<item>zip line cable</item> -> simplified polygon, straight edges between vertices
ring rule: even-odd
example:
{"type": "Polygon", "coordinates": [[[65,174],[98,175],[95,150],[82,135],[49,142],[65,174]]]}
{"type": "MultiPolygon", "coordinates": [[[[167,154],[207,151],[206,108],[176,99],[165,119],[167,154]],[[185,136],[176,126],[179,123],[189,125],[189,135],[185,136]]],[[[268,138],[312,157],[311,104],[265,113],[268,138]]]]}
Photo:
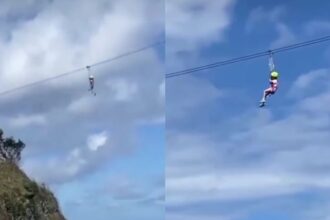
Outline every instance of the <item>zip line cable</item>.
{"type": "MultiPolygon", "coordinates": [[[[1,92],[0,95],[1,96],[11,93],[15,92],[15,91],[24,89],[53,80],[77,73],[81,71],[87,70],[86,69],[86,67],[82,67],[76,69],[50,77],[23,85],[18,87],[1,92]]],[[[130,51],[122,54],[115,57],[104,60],[87,66],[92,67],[93,67],[97,66],[114,61],[131,55],[136,54],[154,47],[161,45],[165,43],[165,41],[159,41],[135,50],[130,51]]]]}
{"type": "Polygon", "coordinates": [[[273,54],[295,49],[320,43],[327,41],[330,41],[330,35],[327,36],[312,40],[294,44],[274,49],[256,53],[239,57],[223,61],[221,61],[201,66],[187,69],[166,74],[166,78],[170,78],[184,75],[204,70],[218,67],[235,63],[249,60],[265,56],[270,56],[268,55],[273,54]]]}
{"type": "Polygon", "coordinates": [[[115,57],[98,62],[88,66],[93,67],[116,60],[117,60],[124,57],[134,54],[138,53],[151,48],[156,47],[165,43],[165,41],[159,41],[143,47],[126,53],[124,53],[115,57]]]}
{"type": "MultiPolygon", "coordinates": [[[[221,61],[201,66],[187,69],[166,74],[165,78],[170,78],[188,74],[208,69],[215,68],[221,66],[232,64],[239,62],[255,59],[260,57],[267,56],[271,53],[273,54],[295,49],[320,43],[327,41],[330,41],[330,35],[324,37],[312,40],[294,44],[274,49],[243,56],[223,61],[221,61]]],[[[85,70],[86,67],[83,67],[60,74],[27,84],[8,90],[1,92],[0,96],[30,87],[63,77],[85,70]]],[[[159,41],[135,50],[124,53],[115,57],[110,58],[87,66],[93,67],[114,61],[134,54],[138,53],[165,43],[165,41],[159,41]]]]}

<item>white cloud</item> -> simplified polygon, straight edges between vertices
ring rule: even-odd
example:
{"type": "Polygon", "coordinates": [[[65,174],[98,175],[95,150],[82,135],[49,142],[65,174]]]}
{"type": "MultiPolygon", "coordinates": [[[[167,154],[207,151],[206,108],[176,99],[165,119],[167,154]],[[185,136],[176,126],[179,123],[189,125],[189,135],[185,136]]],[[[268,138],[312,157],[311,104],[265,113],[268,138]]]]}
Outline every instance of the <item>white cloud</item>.
{"type": "Polygon", "coordinates": [[[307,22],[304,26],[304,30],[306,34],[310,36],[319,35],[324,33],[328,33],[330,30],[330,21],[326,20],[314,20],[307,22]]]}
{"type": "Polygon", "coordinates": [[[95,166],[95,160],[99,159],[100,154],[104,154],[104,151],[100,152],[106,145],[108,140],[108,136],[106,132],[102,132],[96,134],[90,135],[87,139],[86,147],[78,147],[72,148],[69,152],[59,155],[53,155],[49,158],[35,158],[35,157],[24,160],[23,166],[24,170],[26,170],[28,174],[40,181],[55,184],[60,184],[74,180],[77,176],[84,175],[84,172],[91,169],[91,167],[95,166]]]}
{"type": "Polygon", "coordinates": [[[91,113],[97,106],[96,99],[92,96],[85,96],[75,100],[73,100],[73,102],[69,104],[68,109],[69,112],[80,114],[81,113],[91,113]]]}
{"type": "Polygon", "coordinates": [[[274,29],[277,33],[277,39],[273,40],[270,45],[270,49],[287,45],[295,42],[297,38],[294,32],[281,20],[283,16],[287,13],[286,7],[282,6],[277,6],[272,8],[268,10],[261,6],[252,10],[249,15],[245,27],[247,32],[250,32],[256,28],[258,28],[260,24],[266,24],[274,29]]]}
{"type": "Polygon", "coordinates": [[[330,178],[325,176],[308,176],[300,175],[296,176],[291,173],[273,173],[270,171],[266,170],[259,172],[255,170],[252,171],[241,169],[236,173],[227,169],[225,172],[219,170],[216,174],[214,171],[201,174],[192,175],[188,177],[181,177],[171,178],[168,180],[166,185],[168,193],[168,203],[172,205],[177,205],[190,203],[214,201],[233,201],[237,200],[241,201],[247,199],[256,199],[273,196],[288,195],[313,188],[326,189],[330,189],[330,178]]]}
{"type": "MultiPolygon", "coordinates": [[[[50,3],[34,17],[32,19],[22,23],[18,28],[12,30],[10,41],[1,42],[2,57],[2,66],[0,78],[0,82],[7,82],[1,84],[2,90],[5,90],[64,72],[91,64],[96,62],[119,54],[143,45],[147,44],[143,38],[145,34],[148,41],[148,32],[152,37],[161,31],[161,27],[155,27],[158,21],[150,20],[147,10],[153,6],[148,4],[148,0],[141,4],[134,4],[134,7],[127,7],[132,1],[128,0],[124,1],[114,1],[108,2],[103,0],[99,0],[97,4],[86,1],[73,1],[69,3],[62,1],[50,3]],[[88,22],[82,22],[80,18],[86,15],[89,17],[88,22]],[[69,7],[76,7],[77,11],[68,10],[69,7]],[[78,11],[82,11],[80,15],[78,11]]],[[[50,83],[57,87],[65,85],[72,88],[72,83],[69,79],[50,83]]],[[[83,83],[82,77],[75,77],[74,80],[78,85],[83,83]]]]}
{"type": "Polygon", "coordinates": [[[215,1],[209,0],[208,1],[202,0],[178,0],[180,1],[171,0],[166,3],[166,11],[167,15],[166,24],[166,33],[171,43],[169,46],[171,48],[175,46],[175,50],[193,50],[212,43],[221,39],[224,29],[227,28],[230,23],[230,10],[234,2],[231,0],[215,1]],[[176,43],[172,46],[172,38],[176,43]]]}
{"type": "MultiPolygon", "coordinates": [[[[160,98],[160,88],[164,86],[163,61],[158,51],[160,48],[156,47],[109,63],[93,67],[92,71],[96,78],[95,85],[96,96],[91,96],[88,90],[88,76],[86,70],[51,81],[7,94],[1,98],[1,116],[5,119],[2,126],[5,132],[23,140],[28,145],[24,151],[23,163],[26,170],[34,178],[41,179],[48,184],[59,183],[79,179],[81,176],[102,168],[102,164],[118,157],[124,157],[137,145],[136,130],[143,122],[164,124],[164,98],[160,98]],[[96,130],[111,131],[111,149],[108,143],[108,136],[101,133],[88,139],[87,137],[96,130]],[[42,129],[31,129],[31,125],[43,125],[42,129]],[[84,146],[87,138],[88,146],[84,146]],[[64,164],[59,169],[58,164],[64,164]]],[[[3,21],[10,27],[7,38],[0,38],[0,86],[2,91],[81,67],[134,50],[161,40],[164,29],[164,7],[161,1],[145,0],[137,2],[133,0],[103,0],[93,1],[83,0],[61,1],[48,1],[40,7],[27,7],[33,15],[26,17],[30,12],[22,12],[19,8],[3,12],[3,16],[20,17],[19,20],[3,21]]],[[[8,4],[19,5],[16,1],[8,1],[8,4]]]]}
{"type": "Polygon", "coordinates": [[[294,33],[290,30],[288,26],[283,23],[279,23],[275,26],[278,33],[278,38],[274,41],[272,42],[270,47],[273,48],[281,47],[282,46],[286,46],[286,45],[294,43],[296,41],[296,37],[294,33]]]}
{"type": "Polygon", "coordinates": [[[108,137],[107,133],[105,131],[97,134],[90,135],[87,140],[87,144],[88,148],[92,151],[96,151],[101,147],[105,145],[107,143],[108,137]]]}
{"type": "Polygon", "coordinates": [[[247,32],[251,32],[253,29],[258,27],[258,24],[265,22],[276,23],[278,23],[283,16],[284,16],[286,12],[286,8],[283,6],[277,6],[273,8],[270,10],[268,10],[261,6],[258,7],[252,10],[248,16],[245,27],[247,32]]]}
{"type": "Polygon", "coordinates": [[[199,61],[204,57],[199,57],[200,49],[213,44],[224,40],[225,32],[231,23],[232,9],[236,1],[234,0],[223,0],[219,1],[207,0],[168,0],[166,4],[166,62],[168,69],[177,69],[182,68],[186,65],[199,61]]]}
{"type": "MultiPolygon", "coordinates": [[[[167,200],[169,206],[187,207],[191,204],[202,202],[205,204],[218,202],[243,201],[252,201],[256,199],[291,195],[316,189],[322,191],[328,191],[330,187],[330,179],[327,171],[330,164],[328,159],[330,151],[327,145],[330,140],[330,121],[328,104],[330,100],[330,86],[325,86],[306,91],[307,97],[295,100],[288,113],[280,118],[274,118],[270,111],[254,111],[247,109],[240,114],[235,120],[242,123],[234,123],[228,119],[224,119],[221,126],[227,126],[219,131],[213,130],[206,133],[202,131],[186,133],[184,129],[176,129],[168,133],[168,142],[169,149],[167,154],[168,168],[166,172],[167,180],[167,200]]],[[[316,70],[299,77],[293,85],[292,89],[296,88],[305,89],[316,84],[308,82],[328,81],[325,76],[329,76],[329,70],[316,70]]],[[[177,97],[171,96],[172,100],[177,97]]]]}
{"type": "Polygon", "coordinates": [[[31,13],[31,11],[30,10],[41,5],[43,5],[48,1],[44,0],[27,0],[17,1],[7,0],[3,0],[2,2],[2,6],[0,10],[0,16],[4,18],[8,18],[12,16],[16,17],[14,16],[20,15],[24,18],[26,19],[25,15],[31,13]]]}
{"type": "Polygon", "coordinates": [[[205,80],[201,80],[194,77],[188,76],[183,77],[185,78],[178,78],[174,80],[169,80],[166,85],[167,97],[177,97],[174,99],[167,99],[167,104],[171,112],[167,117],[179,118],[187,114],[191,111],[193,111],[195,107],[215,100],[224,97],[225,95],[223,91],[221,91],[209,82],[205,80]]]}
{"type": "MultiPolygon", "coordinates": [[[[293,90],[299,90],[306,89],[310,87],[314,87],[315,83],[315,79],[316,80],[320,78],[324,78],[328,75],[328,71],[325,69],[326,70],[313,71],[303,75],[299,76],[299,77],[295,82],[293,86],[293,90]]],[[[325,80],[327,79],[324,79],[321,81],[325,80]]]]}
{"type": "Polygon", "coordinates": [[[311,71],[309,72],[300,76],[299,77],[294,83],[289,93],[291,96],[300,97],[304,95],[309,93],[311,89],[312,90],[323,88],[330,87],[330,83],[329,70],[327,69],[319,69],[321,70],[311,71]],[[316,85],[318,86],[316,88],[315,84],[316,85]]]}
{"type": "Polygon", "coordinates": [[[134,94],[135,96],[138,89],[138,86],[133,82],[128,82],[127,80],[119,79],[121,80],[117,80],[109,82],[108,81],[108,86],[109,86],[113,89],[114,93],[114,99],[117,101],[129,101],[134,98],[134,94]]]}
{"type": "MultiPolygon", "coordinates": [[[[96,175],[105,172],[109,164],[133,154],[141,155],[138,151],[145,149],[135,149],[139,141],[140,121],[148,121],[162,118],[164,114],[164,100],[160,99],[159,89],[164,80],[164,69],[162,53],[164,44],[139,53],[130,55],[114,61],[93,67],[92,71],[95,78],[95,86],[96,96],[91,96],[88,91],[88,75],[85,69],[70,75],[19,90],[1,97],[1,109],[2,127],[6,133],[21,139],[26,143],[22,159],[22,168],[34,179],[44,182],[52,187],[66,188],[77,197],[86,192],[79,192],[79,188],[69,187],[71,182],[89,185],[88,190],[92,190],[103,181],[94,179],[96,175]],[[42,125],[43,121],[38,115],[46,117],[46,124],[40,128],[34,125],[42,125]],[[101,133],[89,136],[98,131],[109,131],[110,137],[101,133]],[[20,119],[14,119],[21,115],[20,119]]],[[[139,1],[131,0],[102,0],[92,1],[86,0],[26,1],[2,1],[0,12],[0,92],[28,83],[36,81],[126,53],[162,40],[164,32],[164,1],[146,0],[139,1]]],[[[75,212],[81,214],[77,207],[67,208],[60,194],[59,201],[73,217],[75,212]]],[[[96,213],[103,208],[105,204],[87,205],[96,213]]],[[[141,217],[138,209],[134,214],[137,219],[141,217]]],[[[83,205],[89,204],[85,198],[83,205]]],[[[102,199],[107,199],[104,194],[102,199]]],[[[146,172],[146,176],[152,175],[146,172]]]]}
{"type": "Polygon", "coordinates": [[[74,148],[69,154],[66,161],[66,175],[70,176],[74,176],[81,170],[84,165],[86,165],[87,161],[83,158],[82,154],[81,149],[77,148],[74,148]]]}
{"type": "Polygon", "coordinates": [[[24,161],[23,167],[26,172],[31,176],[39,181],[45,182],[55,184],[60,183],[64,181],[72,180],[76,176],[81,173],[90,162],[83,154],[82,150],[79,148],[73,148],[67,155],[63,155],[63,157],[52,157],[49,159],[36,159],[30,158],[24,161]]]}
{"type": "Polygon", "coordinates": [[[14,118],[10,119],[9,122],[10,126],[18,128],[20,128],[37,125],[38,126],[46,125],[47,121],[45,116],[43,115],[19,115],[14,118]]]}

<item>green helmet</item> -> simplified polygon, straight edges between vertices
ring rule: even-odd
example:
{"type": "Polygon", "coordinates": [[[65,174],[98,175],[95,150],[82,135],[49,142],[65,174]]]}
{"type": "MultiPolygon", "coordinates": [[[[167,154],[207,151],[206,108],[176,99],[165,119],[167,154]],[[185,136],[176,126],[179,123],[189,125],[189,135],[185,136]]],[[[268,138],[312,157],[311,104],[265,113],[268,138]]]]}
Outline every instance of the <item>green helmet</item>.
{"type": "Polygon", "coordinates": [[[278,78],[279,76],[278,72],[274,71],[271,72],[271,77],[278,78]]]}

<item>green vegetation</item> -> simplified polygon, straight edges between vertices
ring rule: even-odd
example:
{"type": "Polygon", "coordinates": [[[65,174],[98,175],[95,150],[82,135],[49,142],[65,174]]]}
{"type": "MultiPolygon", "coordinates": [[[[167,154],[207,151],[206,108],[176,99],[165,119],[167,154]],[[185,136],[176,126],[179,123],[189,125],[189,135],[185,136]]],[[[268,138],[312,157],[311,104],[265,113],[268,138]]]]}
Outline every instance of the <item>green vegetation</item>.
{"type": "Polygon", "coordinates": [[[20,141],[16,142],[13,138],[4,139],[0,130],[0,209],[0,219],[3,220],[65,220],[59,209],[59,206],[55,197],[45,185],[39,185],[34,181],[29,179],[25,173],[17,165],[20,159],[21,151],[24,147],[24,143],[20,141]]]}

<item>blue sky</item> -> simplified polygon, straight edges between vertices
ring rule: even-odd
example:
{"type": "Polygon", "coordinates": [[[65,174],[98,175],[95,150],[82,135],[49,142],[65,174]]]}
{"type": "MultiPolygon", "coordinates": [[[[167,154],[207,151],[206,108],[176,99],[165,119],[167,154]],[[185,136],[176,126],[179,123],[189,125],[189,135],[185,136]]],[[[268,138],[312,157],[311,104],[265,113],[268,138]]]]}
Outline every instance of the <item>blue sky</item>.
{"type": "Polygon", "coordinates": [[[151,220],[164,218],[164,200],[166,191],[167,220],[245,220],[274,219],[329,220],[329,159],[330,124],[328,104],[330,100],[329,70],[330,46],[326,43],[275,55],[276,65],[281,75],[279,92],[270,99],[268,108],[262,109],[257,107],[262,91],[267,85],[267,57],[166,80],[166,142],[165,137],[165,97],[164,68],[169,72],[179,70],[319,37],[330,34],[329,3],[320,0],[307,3],[292,1],[186,0],[153,1],[149,0],[48,1],[4,1],[0,13],[0,87],[2,92],[17,86],[90,64],[162,40],[166,22],[166,66],[163,55],[164,47],[156,48],[92,69],[96,79],[97,97],[92,97],[86,91],[86,73],[84,72],[0,97],[1,123],[6,135],[22,139],[28,145],[23,154],[22,168],[33,178],[50,186],[58,198],[63,212],[68,219],[136,219],[151,220]],[[166,165],[166,190],[164,186],[165,161],[166,165]]]}
{"type": "MultiPolygon", "coordinates": [[[[164,218],[164,154],[165,150],[164,79],[164,44],[159,46],[91,69],[95,79],[96,96],[91,96],[88,90],[87,71],[81,71],[71,75],[1,96],[1,127],[6,135],[21,139],[26,143],[21,164],[22,169],[33,179],[46,183],[58,198],[62,210],[67,219],[87,220],[94,219],[101,220],[116,219],[121,220],[138,219],[151,220],[164,218]]],[[[98,62],[164,40],[164,5],[163,1],[145,0],[137,2],[132,0],[103,0],[93,1],[85,0],[61,1],[38,0],[28,1],[12,1],[2,0],[1,4],[0,17],[0,92],[4,92],[13,88],[98,62]]]]}
{"type": "MultiPolygon", "coordinates": [[[[275,55],[275,64],[280,74],[280,88],[277,94],[269,99],[268,107],[259,110],[258,104],[268,79],[268,61],[266,57],[182,76],[167,79],[166,84],[167,148],[166,193],[167,219],[242,220],[277,219],[313,219],[324,220],[329,219],[329,160],[330,152],[327,146],[330,140],[329,113],[330,87],[329,83],[330,71],[329,67],[330,47],[328,42],[275,55]]],[[[300,1],[203,1],[168,1],[167,26],[167,46],[166,69],[170,72],[291,44],[324,36],[330,34],[330,17],[327,10],[330,4],[323,1],[304,2],[300,1]]]]}

